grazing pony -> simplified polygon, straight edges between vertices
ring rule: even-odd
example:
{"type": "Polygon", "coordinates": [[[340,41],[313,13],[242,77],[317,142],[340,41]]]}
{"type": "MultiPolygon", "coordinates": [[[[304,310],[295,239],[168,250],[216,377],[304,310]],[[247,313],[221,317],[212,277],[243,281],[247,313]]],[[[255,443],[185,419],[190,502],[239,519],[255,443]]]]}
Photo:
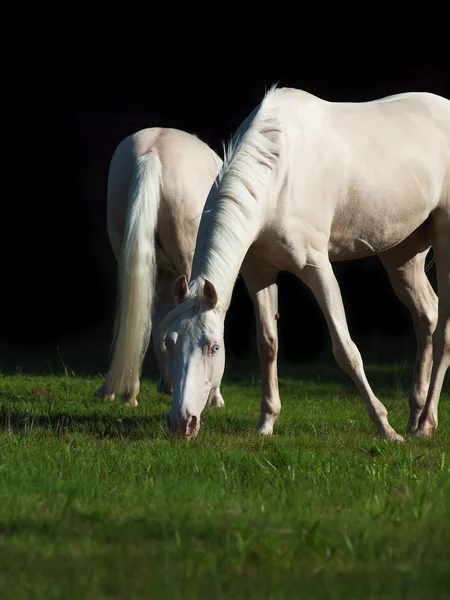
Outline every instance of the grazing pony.
{"type": "Polygon", "coordinates": [[[340,290],[330,262],[378,255],[387,270],[395,292],[411,313],[417,338],[417,354],[410,398],[410,412],[407,431],[430,436],[438,425],[438,404],[444,377],[450,362],[450,101],[430,93],[405,93],[364,103],[329,102],[299,90],[273,87],[238,129],[218,178],[220,185],[212,187],[200,225],[189,284],[183,275],[175,282],[175,295],[185,299],[166,316],[160,336],[171,356],[170,363],[174,397],[167,421],[171,430],[190,438],[198,433],[203,408],[211,388],[218,386],[223,375],[225,356],[223,340],[224,321],[239,270],[254,300],[262,381],[261,417],[257,429],[261,434],[271,434],[281,408],[277,376],[277,273],[283,269],[297,275],[312,291],[326,319],[337,364],[350,375],[364,399],[368,414],[382,439],[404,441],[388,423],[387,410],[373,392],[365,374],[360,352],[350,336],[340,290]],[[439,304],[423,268],[429,248],[433,247],[438,279],[439,304]]]}
{"type": "MultiPolygon", "coordinates": [[[[119,143],[111,160],[108,177],[107,200],[107,223],[109,239],[118,264],[119,288],[112,361],[105,381],[96,392],[97,396],[113,399],[116,392],[122,395],[122,399],[127,405],[136,406],[139,391],[142,363],[152,335],[160,376],[157,391],[172,394],[166,355],[158,351],[160,345],[154,342],[152,323],[159,323],[174,304],[172,294],[174,281],[180,276],[189,277],[199,223],[206,198],[220,168],[222,161],[210,147],[193,135],[175,129],[147,128],[127,137],[119,143]]],[[[211,406],[224,405],[219,386],[210,399],[211,406]]]]}

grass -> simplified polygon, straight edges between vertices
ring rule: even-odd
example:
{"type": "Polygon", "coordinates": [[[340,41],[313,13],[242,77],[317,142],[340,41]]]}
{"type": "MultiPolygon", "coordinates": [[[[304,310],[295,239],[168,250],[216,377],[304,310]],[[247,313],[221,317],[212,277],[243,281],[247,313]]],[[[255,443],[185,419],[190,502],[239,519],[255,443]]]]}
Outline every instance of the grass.
{"type": "MultiPolygon", "coordinates": [[[[404,446],[378,441],[352,382],[333,365],[280,366],[281,415],[272,438],[261,438],[253,432],[259,416],[259,378],[253,364],[230,365],[222,388],[227,408],[205,410],[200,437],[190,442],[168,439],[164,423],[170,400],[155,393],[156,376],[143,380],[140,405],[136,409],[92,398],[101,377],[73,375],[69,366],[59,375],[21,373],[0,375],[0,597],[5,599],[40,598],[89,599],[118,598],[227,598],[307,599],[450,598],[450,396],[447,378],[440,406],[438,431],[430,441],[407,438],[404,446]]],[[[407,420],[407,391],[411,373],[408,366],[366,368],[372,386],[389,410],[391,424],[402,434],[407,420]]]]}

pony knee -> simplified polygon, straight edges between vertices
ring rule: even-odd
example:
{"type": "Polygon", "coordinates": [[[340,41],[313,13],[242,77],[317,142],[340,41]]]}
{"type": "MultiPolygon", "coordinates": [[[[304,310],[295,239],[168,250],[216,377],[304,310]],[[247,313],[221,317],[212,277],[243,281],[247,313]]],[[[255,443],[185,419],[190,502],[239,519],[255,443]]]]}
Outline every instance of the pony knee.
{"type": "Polygon", "coordinates": [[[418,335],[425,338],[431,338],[436,328],[438,320],[438,313],[436,309],[430,307],[421,314],[418,320],[416,327],[418,335]]]}
{"type": "Polygon", "coordinates": [[[359,351],[354,343],[350,340],[346,342],[338,345],[333,345],[333,354],[337,363],[341,369],[348,373],[352,373],[358,370],[361,366],[362,360],[359,351]]]}

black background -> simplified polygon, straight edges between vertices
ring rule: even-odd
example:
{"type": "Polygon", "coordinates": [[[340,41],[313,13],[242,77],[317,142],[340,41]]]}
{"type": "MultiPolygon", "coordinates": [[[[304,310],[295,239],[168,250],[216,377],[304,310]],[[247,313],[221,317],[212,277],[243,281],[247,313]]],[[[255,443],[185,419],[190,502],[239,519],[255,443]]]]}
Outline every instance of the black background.
{"type": "MultiPolygon", "coordinates": [[[[99,353],[104,352],[103,343],[109,344],[115,305],[115,264],[106,234],[106,181],[109,162],[116,145],[126,136],[142,128],[152,126],[172,126],[195,133],[222,155],[222,141],[227,142],[235,129],[261,99],[266,89],[273,83],[300,88],[332,101],[364,101],[404,91],[429,91],[450,98],[449,68],[439,53],[419,60],[406,60],[403,52],[381,61],[353,52],[350,58],[332,54],[323,60],[303,60],[291,65],[281,58],[267,66],[263,60],[256,61],[257,69],[250,58],[239,69],[195,51],[181,60],[155,64],[155,60],[116,62],[107,55],[89,60],[73,58],[60,69],[54,65],[45,78],[32,72],[24,88],[31,93],[22,99],[21,118],[15,142],[20,145],[18,196],[10,198],[17,225],[2,223],[5,241],[1,323],[1,335],[7,346],[2,359],[13,363],[24,352],[40,353],[56,346],[69,347],[75,337],[92,350],[98,342],[99,353]]],[[[392,291],[377,257],[336,265],[352,336],[360,340],[380,335],[391,342],[406,335],[411,339],[412,330],[409,316],[392,291]]],[[[315,359],[329,339],[324,321],[309,291],[293,275],[280,275],[280,357],[291,360],[315,359]]],[[[240,357],[254,351],[253,309],[242,282],[238,280],[227,320],[227,351],[240,357]]],[[[434,282],[434,268],[429,276],[434,282]]]]}

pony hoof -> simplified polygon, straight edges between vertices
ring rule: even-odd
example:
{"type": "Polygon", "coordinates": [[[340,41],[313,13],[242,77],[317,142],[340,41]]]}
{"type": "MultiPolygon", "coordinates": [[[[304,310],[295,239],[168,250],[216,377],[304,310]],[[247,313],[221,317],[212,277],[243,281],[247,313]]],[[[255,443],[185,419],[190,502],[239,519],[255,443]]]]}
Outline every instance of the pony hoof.
{"type": "Polygon", "coordinates": [[[380,438],[387,441],[392,442],[390,441],[395,442],[404,443],[405,441],[403,437],[399,434],[398,434],[394,431],[387,433],[386,432],[381,435],[380,438]]]}
{"type": "Polygon", "coordinates": [[[211,407],[216,408],[222,408],[226,405],[225,404],[223,397],[219,394],[218,394],[212,398],[210,404],[211,407]]]}
{"type": "Polygon", "coordinates": [[[138,406],[138,402],[136,398],[129,398],[122,396],[121,400],[125,406],[135,407],[138,406]]]}
{"type": "Polygon", "coordinates": [[[270,413],[261,415],[259,422],[256,429],[258,434],[266,436],[273,434],[274,425],[278,417],[278,414],[273,414],[270,413]]]}
{"type": "Polygon", "coordinates": [[[258,427],[257,429],[257,433],[260,435],[265,436],[271,436],[273,433],[273,427],[269,425],[263,425],[262,427],[258,427]]]}
{"type": "Polygon", "coordinates": [[[138,406],[138,401],[135,399],[131,400],[125,401],[123,403],[125,406],[136,407],[138,406]]]}
{"type": "Polygon", "coordinates": [[[384,439],[387,439],[388,441],[392,441],[400,443],[404,443],[405,441],[403,437],[399,434],[396,433],[392,434],[388,437],[384,439]]]}
{"type": "Polygon", "coordinates": [[[104,382],[99,388],[95,391],[94,396],[98,397],[102,399],[110,400],[114,400],[115,396],[115,394],[114,393],[106,394],[105,391],[106,386],[104,382]]]}
{"type": "Polygon", "coordinates": [[[401,435],[396,433],[396,431],[392,428],[387,429],[389,430],[383,430],[379,431],[379,438],[383,440],[404,443],[404,439],[401,435]]]}
{"type": "Polygon", "coordinates": [[[431,438],[437,428],[429,423],[425,423],[421,425],[420,425],[414,433],[415,437],[421,439],[431,438]]]}

